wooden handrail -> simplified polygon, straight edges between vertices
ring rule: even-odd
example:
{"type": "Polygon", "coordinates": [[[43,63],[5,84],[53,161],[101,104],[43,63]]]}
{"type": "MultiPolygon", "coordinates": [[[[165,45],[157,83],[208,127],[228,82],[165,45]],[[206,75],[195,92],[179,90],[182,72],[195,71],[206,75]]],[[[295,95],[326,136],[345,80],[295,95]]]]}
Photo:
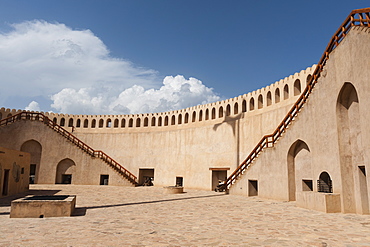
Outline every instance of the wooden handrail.
{"type": "Polygon", "coordinates": [[[51,120],[46,116],[41,113],[28,112],[24,111],[15,115],[8,117],[4,119],[0,120],[0,127],[22,120],[29,120],[38,121],[43,123],[52,129],[60,134],[81,149],[88,154],[93,157],[99,158],[106,162],[109,165],[116,169],[130,181],[131,183],[136,184],[137,177],[101,150],[95,150],[68,131],[61,126],[51,120]]]}
{"type": "Polygon", "coordinates": [[[335,49],[344,38],[353,26],[363,26],[370,27],[370,8],[353,10],[338,29],[332,37],[319,61],[319,62],[313,74],[309,80],[303,92],[273,133],[269,135],[265,135],[247,157],[225,181],[225,186],[227,190],[236,180],[252,163],[265,148],[269,147],[273,147],[289,126],[296,117],[307,101],[308,98],[317,82],[326,63],[329,58],[329,54],[335,49]]]}

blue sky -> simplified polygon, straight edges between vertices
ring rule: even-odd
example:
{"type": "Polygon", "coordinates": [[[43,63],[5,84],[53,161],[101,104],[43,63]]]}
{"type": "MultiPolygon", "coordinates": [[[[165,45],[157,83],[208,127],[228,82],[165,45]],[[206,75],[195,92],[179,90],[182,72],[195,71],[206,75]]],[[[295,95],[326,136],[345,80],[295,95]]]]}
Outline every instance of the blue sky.
{"type": "Polygon", "coordinates": [[[31,109],[79,114],[117,114],[171,110],[233,97],[258,89],[317,63],[329,40],[341,23],[353,9],[369,7],[368,1],[290,1],[249,1],[189,0],[185,1],[169,0],[129,0],[125,1],[71,0],[56,1],[44,0],[23,1],[11,0],[1,0],[0,8],[0,74],[3,91],[0,95],[0,104],[8,108],[31,109]],[[56,61],[61,57],[54,54],[63,52],[63,61],[56,61]],[[15,87],[24,92],[18,92],[10,87],[15,87]],[[73,61],[67,55],[73,54],[73,61]]]}

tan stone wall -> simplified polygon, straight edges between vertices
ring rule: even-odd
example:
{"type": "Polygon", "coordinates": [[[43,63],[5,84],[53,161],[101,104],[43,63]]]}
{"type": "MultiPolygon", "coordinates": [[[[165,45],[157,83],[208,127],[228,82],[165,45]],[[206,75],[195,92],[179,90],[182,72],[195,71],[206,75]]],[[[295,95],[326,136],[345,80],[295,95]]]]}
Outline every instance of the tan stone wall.
{"type": "Polygon", "coordinates": [[[323,72],[308,101],[295,121],[284,135],[273,148],[267,148],[245,174],[232,187],[229,193],[234,193],[248,195],[248,180],[258,180],[258,195],[264,197],[285,200],[291,200],[289,193],[289,176],[294,178],[290,181],[295,181],[294,192],[302,192],[302,180],[310,179],[313,183],[313,191],[318,191],[317,182],[321,173],[326,171],[330,175],[333,185],[333,192],[341,195],[341,210],[345,213],[369,213],[369,191],[368,186],[370,182],[368,176],[362,176],[359,167],[364,166],[367,172],[370,170],[369,163],[370,152],[367,148],[370,144],[369,133],[369,126],[370,116],[367,111],[370,107],[370,64],[368,60],[370,53],[370,29],[355,27],[349,33],[339,46],[332,52],[323,72]],[[353,87],[357,93],[358,103],[354,101],[344,110],[346,117],[339,112],[344,108],[338,103],[342,97],[347,101],[355,96],[342,89],[353,87]],[[309,150],[304,149],[291,151],[297,141],[305,142],[309,150]],[[289,151],[298,153],[294,159],[294,163],[289,162],[289,151]],[[289,173],[289,165],[293,166],[293,173],[289,173]]]}
{"type": "Polygon", "coordinates": [[[16,194],[22,192],[27,191],[29,187],[29,176],[30,158],[30,154],[26,153],[15,150],[8,149],[0,146],[0,197],[8,196],[16,194]]]}
{"type": "Polygon", "coordinates": [[[20,150],[24,143],[31,140],[40,144],[42,149],[41,154],[41,158],[39,166],[36,172],[36,183],[52,184],[56,183],[58,164],[64,160],[69,159],[76,165],[64,173],[72,175],[72,184],[100,184],[100,175],[109,175],[109,185],[120,185],[131,186],[131,184],[100,159],[91,157],[59,134],[40,122],[36,121],[29,121],[23,120],[4,127],[0,128],[0,146],[3,145],[13,149],[20,150]]]}
{"type": "MultiPolygon", "coordinates": [[[[176,177],[183,177],[185,188],[212,189],[212,172],[210,168],[223,168],[228,170],[229,175],[245,157],[264,134],[273,131],[297,98],[300,90],[305,87],[307,78],[314,71],[314,66],[279,81],[267,87],[232,99],[170,112],[147,114],[123,115],[107,115],[91,116],[44,113],[51,119],[71,131],[73,126],[73,134],[96,150],[102,150],[138,177],[140,168],[154,168],[154,186],[164,186],[175,185],[176,177]],[[91,126],[95,121],[95,128],[91,126]]],[[[18,138],[3,143],[19,150],[24,142],[34,139],[42,145],[42,156],[38,170],[37,183],[55,183],[57,167],[60,161],[67,159],[73,160],[76,165],[67,171],[74,173],[72,183],[87,184],[97,184],[101,166],[93,164],[90,157],[81,155],[81,151],[70,144],[65,144],[65,139],[38,123],[26,124],[18,123],[11,127],[0,128],[0,135],[5,135],[4,141],[11,133],[18,132],[18,138]]],[[[2,108],[0,112],[3,117],[16,114],[18,111],[2,108]]]]}

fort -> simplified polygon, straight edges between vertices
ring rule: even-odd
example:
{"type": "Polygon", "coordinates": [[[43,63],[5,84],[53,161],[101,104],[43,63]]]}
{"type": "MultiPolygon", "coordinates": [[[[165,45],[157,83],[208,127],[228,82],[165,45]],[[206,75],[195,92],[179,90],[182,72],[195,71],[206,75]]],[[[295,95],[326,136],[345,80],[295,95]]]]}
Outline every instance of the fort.
{"type": "MultiPolygon", "coordinates": [[[[8,196],[9,182],[16,184],[10,174],[18,167],[24,172],[19,175],[22,181],[30,179],[31,183],[42,184],[108,185],[136,186],[141,185],[149,178],[157,188],[176,185],[191,189],[214,190],[220,180],[225,181],[226,191],[231,194],[259,197],[284,201],[296,201],[297,206],[320,211],[365,214],[369,213],[369,190],[370,181],[367,173],[370,163],[370,129],[369,125],[370,119],[370,60],[370,8],[352,11],[331,39],[318,64],[289,76],[259,90],[230,99],[169,112],[126,115],[77,115],[33,112],[1,108],[0,113],[0,146],[8,153],[14,152],[14,158],[24,154],[30,163],[17,161],[21,166],[6,166],[14,161],[3,161],[0,153],[0,186],[1,196],[8,196]]],[[[27,186],[23,185],[12,194],[25,190],[27,186]]]]}

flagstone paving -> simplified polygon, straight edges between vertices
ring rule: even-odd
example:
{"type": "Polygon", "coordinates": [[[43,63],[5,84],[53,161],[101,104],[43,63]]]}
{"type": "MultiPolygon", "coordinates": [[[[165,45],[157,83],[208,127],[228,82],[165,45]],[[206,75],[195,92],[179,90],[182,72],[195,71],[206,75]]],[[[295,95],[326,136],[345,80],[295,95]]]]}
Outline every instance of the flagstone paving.
{"type": "Polygon", "coordinates": [[[342,214],[327,214],[295,207],[295,202],[283,202],[263,199],[256,197],[250,197],[231,195],[209,191],[185,190],[184,194],[163,194],[163,188],[151,187],[136,187],[65,185],[32,185],[29,194],[62,194],[77,195],[77,208],[73,217],[44,218],[9,218],[10,208],[10,200],[16,197],[0,199],[0,246],[321,246],[370,246],[370,216],[366,215],[342,214]]]}

